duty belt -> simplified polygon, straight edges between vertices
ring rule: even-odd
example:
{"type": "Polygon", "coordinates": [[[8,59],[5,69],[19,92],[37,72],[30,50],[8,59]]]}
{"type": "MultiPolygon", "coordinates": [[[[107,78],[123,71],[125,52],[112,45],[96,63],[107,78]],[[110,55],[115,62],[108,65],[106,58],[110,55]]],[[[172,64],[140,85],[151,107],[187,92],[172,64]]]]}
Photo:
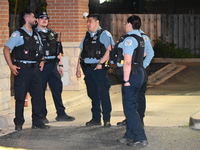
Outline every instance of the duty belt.
{"type": "Polygon", "coordinates": [[[37,63],[37,61],[33,61],[25,60],[18,60],[14,59],[14,62],[17,63],[29,64],[33,64],[37,63]]]}
{"type": "Polygon", "coordinates": [[[44,56],[44,59],[55,59],[57,57],[55,56],[44,56]]]}
{"type": "Polygon", "coordinates": [[[40,65],[37,63],[30,63],[18,62],[14,62],[14,66],[15,65],[19,67],[21,68],[19,69],[30,68],[38,67],[40,65]]]}
{"type": "Polygon", "coordinates": [[[93,64],[86,64],[86,63],[84,64],[88,67],[96,67],[97,65],[97,63],[93,64]]]}

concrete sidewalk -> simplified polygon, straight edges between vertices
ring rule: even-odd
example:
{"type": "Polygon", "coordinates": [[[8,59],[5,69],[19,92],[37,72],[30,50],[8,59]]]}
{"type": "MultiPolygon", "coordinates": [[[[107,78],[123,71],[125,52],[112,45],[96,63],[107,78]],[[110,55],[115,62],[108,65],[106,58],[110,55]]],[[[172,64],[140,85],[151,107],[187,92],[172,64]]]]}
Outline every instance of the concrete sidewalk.
{"type": "Polygon", "coordinates": [[[5,116],[11,115],[10,116],[9,126],[2,129],[1,134],[0,148],[11,147],[29,149],[36,149],[53,150],[58,149],[62,150],[71,149],[85,149],[92,150],[96,149],[101,150],[129,150],[133,149],[154,150],[198,150],[200,145],[198,140],[199,132],[188,128],[189,119],[190,115],[199,110],[198,103],[200,96],[185,96],[151,95],[147,95],[147,107],[145,121],[145,130],[149,143],[146,147],[128,147],[125,145],[117,143],[115,139],[122,137],[125,131],[125,127],[116,127],[116,123],[124,119],[121,99],[120,86],[116,85],[111,87],[111,96],[113,111],[112,109],[111,120],[112,128],[104,128],[100,126],[92,127],[86,127],[84,123],[91,119],[91,116],[90,107],[91,109],[90,100],[86,97],[84,89],[83,92],[77,91],[79,95],[73,95],[73,92],[63,91],[64,102],[66,107],[68,107],[67,113],[77,118],[72,122],[59,122],[55,121],[56,114],[51,103],[53,102],[48,92],[48,105],[47,105],[49,112],[47,117],[50,121],[49,125],[53,126],[48,130],[34,130],[30,129],[31,125],[30,113],[31,107],[29,106],[25,109],[26,121],[23,128],[27,128],[19,132],[15,132],[13,121],[14,114],[12,113],[5,116]],[[74,105],[73,107],[67,106],[70,96],[79,96],[82,93],[82,103],[74,105]],[[14,132],[6,136],[2,136],[12,132],[14,132]]]}
{"type": "MultiPolygon", "coordinates": [[[[73,116],[74,115],[73,112],[78,112],[76,111],[86,106],[90,107],[90,99],[88,98],[86,89],[82,89],[84,90],[76,91],[63,91],[62,94],[63,101],[64,105],[66,108],[66,113],[73,116]]],[[[14,125],[13,121],[15,114],[15,101],[13,96],[11,99],[11,109],[2,111],[0,111],[0,136],[14,131],[14,125]]],[[[51,93],[50,91],[46,91],[47,106],[48,114],[47,118],[53,122],[55,121],[56,113],[55,107],[54,104],[51,93]]],[[[26,128],[31,127],[31,116],[32,112],[31,107],[32,109],[30,98],[28,102],[28,107],[24,107],[24,114],[25,122],[23,126],[23,128],[26,128]]],[[[120,87],[119,85],[117,86],[113,86],[110,92],[111,95],[120,92],[120,87]]],[[[58,125],[62,125],[64,123],[62,122],[58,122],[57,121],[58,125]]],[[[77,114],[75,116],[77,119],[77,114]]],[[[86,109],[89,110],[90,110],[90,108],[86,109]]],[[[76,121],[73,123],[76,124],[76,121]]],[[[78,123],[81,124],[83,123],[78,123]]]]}
{"type": "MultiPolygon", "coordinates": [[[[199,110],[199,105],[198,107],[200,96],[183,96],[151,95],[147,95],[147,107],[145,121],[145,126],[157,126],[161,127],[162,126],[166,127],[179,126],[183,126],[187,127],[188,125],[190,116],[199,110]]],[[[48,115],[47,117],[50,121],[49,125],[54,126],[84,126],[86,122],[91,119],[91,114],[90,110],[91,108],[91,104],[89,99],[86,95],[86,90],[79,91],[63,91],[63,102],[67,109],[66,110],[67,114],[76,117],[76,120],[72,122],[59,122],[55,121],[56,114],[53,102],[51,95],[49,91],[47,91],[47,99],[48,99],[47,103],[48,115]]],[[[120,85],[116,85],[111,87],[110,91],[111,95],[112,107],[113,107],[112,112],[111,124],[115,126],[118,121],[124,120],[124,116],[123,111],[121,99],[120,85]]],[[[14,131],[14,126],[13,122],[14,114],[14,103],[11,110],[3,112],[5,113],[0,115],[1,132],[1,136],[6,134],[14,131]]],[[[29,106],[25,108],[25,113],[24,111],[25,119],[25,123],[23,128],[31,128],[31,106],[29,101],[29,106]]],[[[15,101],[12,99],[13,102],[15,101]]]]}

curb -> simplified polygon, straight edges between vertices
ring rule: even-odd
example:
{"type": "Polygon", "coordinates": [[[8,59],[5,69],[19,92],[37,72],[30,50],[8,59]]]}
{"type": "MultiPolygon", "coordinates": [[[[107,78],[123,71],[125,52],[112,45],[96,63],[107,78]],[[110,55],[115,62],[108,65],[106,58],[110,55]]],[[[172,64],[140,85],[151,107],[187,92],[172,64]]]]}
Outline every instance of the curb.
{"type": "Polygon", "coordinates": [[[200,118],[200,111],[199,111],[195,113],[191,116],[190,115],[189,124],[189,128],[196,130],[200,130],[200,119],[197,118],[200,118]]]}

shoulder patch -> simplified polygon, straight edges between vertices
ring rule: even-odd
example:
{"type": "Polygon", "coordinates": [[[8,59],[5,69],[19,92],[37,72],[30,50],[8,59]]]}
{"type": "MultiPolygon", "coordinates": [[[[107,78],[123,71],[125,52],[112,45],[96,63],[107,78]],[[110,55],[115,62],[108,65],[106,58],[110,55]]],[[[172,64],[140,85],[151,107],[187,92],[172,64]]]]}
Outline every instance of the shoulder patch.
{"type": "Polygon", "coordinates": [[[143,37],[144,41],[148,41],[148,38],[147,37],[143,37]]]}
{"type": "Polygon", "coordinates": [[[16,37],[17,35],[17,33],[15,32],[14,33],[13,32],[11,36],[13,37],[16,37]]]}
{"type": "Polygon", "coordinates": [[[110,32],[106,31],[105,31],[107,36],[111,37],[112,36],[110,32]]]}
{"type": "Polygon", "coordinates": [[[126,40],[125,41],[125,46],[131,46],[132,44],[132,40],[128,39],[126,40]]]}

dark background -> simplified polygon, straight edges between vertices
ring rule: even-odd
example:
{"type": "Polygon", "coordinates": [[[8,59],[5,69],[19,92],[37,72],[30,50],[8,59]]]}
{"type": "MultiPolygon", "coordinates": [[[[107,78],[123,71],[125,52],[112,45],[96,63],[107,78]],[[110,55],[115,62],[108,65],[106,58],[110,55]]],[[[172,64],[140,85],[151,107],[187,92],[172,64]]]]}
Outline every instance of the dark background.
{"type": "Polygon", "coordinates": [[[99,0],[89,0],[89,12],[92,13],[129,13],[148,14],[199,14],[200,12],[199,5],[199,0],[107,0],[101,4],[100,5],[99,0]]]}

